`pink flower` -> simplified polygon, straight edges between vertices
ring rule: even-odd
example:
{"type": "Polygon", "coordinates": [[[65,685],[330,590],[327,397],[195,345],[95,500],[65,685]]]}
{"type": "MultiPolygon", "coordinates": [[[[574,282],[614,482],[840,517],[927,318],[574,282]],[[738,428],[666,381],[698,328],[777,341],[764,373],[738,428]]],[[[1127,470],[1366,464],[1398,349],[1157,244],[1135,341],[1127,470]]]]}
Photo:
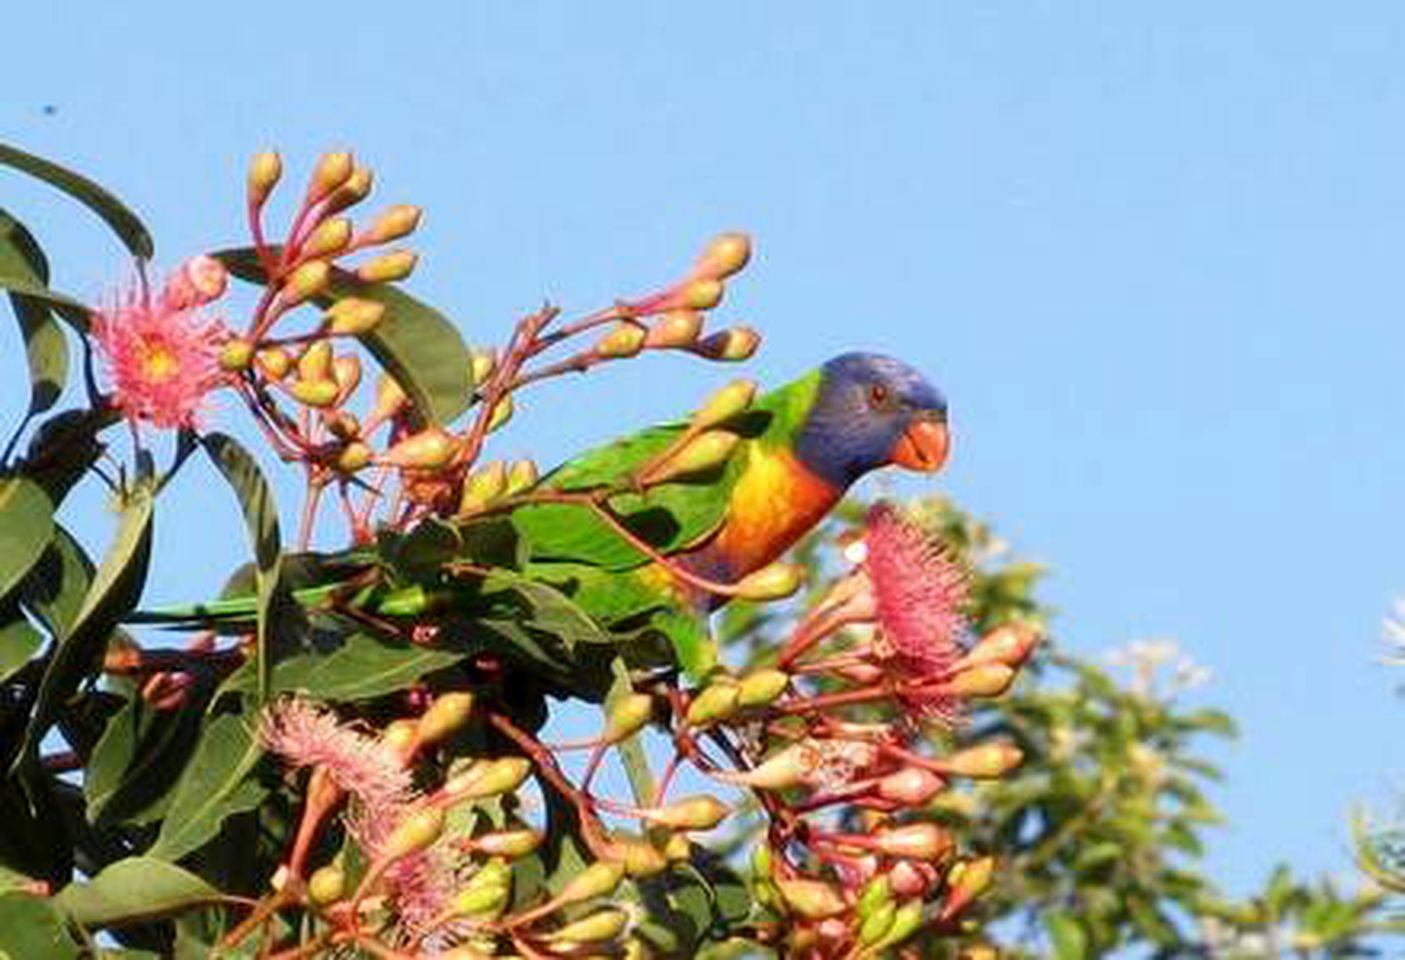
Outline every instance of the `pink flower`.
{"type": "Polygon", "coordinates": [[[396,752],[382,741],[340,722],[332,711],[300,698],[287,698],[274,705],[266,716],[260,732],[264,745],[296,768],[321,767],[340,788],[355,798],[358,808],[352,829],[367,846],[377,846],[394,828],[413,798],[411,776],[396,752]]]}
{"type": "MultiPolygon", "coordinates": [[[[875,647],[910,679],[936,678],[951,667],[965,652],[963,641],[968,625],[964,610],[968,601],[969,581],[966,571],[953,559],[948,549],[915,522],[903,516],[892,506],[881,502],[870,509],[864,538],[866,571],[871,584],[880,633],[875,647]]],[[[950,722],[960,717],[960,704],[948,697],[924,696],[910,703],[921,715],[950,722]]]]}
{"type": "MultiPolygon", "coordinates": [[[[416,800],[411,774],[394,746],[339,721],[333,712],[303,699],[290,697],[274,705],[265,718],[260,734],[265,746],[295,767],[320,767],[355,801],[346,822],[350,832],[372,860],[382,853],[386,841],[416,800]]],[[[455,889],[454,863],[449,844],[442,842],[398,860],[387,871],[383,880],[393,895],[403,930],[418,936],[446,907],[455,889]]]]}
{"type": "Polygon", "coordinates": [[[153,301],[147,291],[128,293],[123,303],[93,313],[91,331],[108,367],[112,385],[112,403],[131,421],[147,420],[159,428],[193,426],[205,396],[222,381],[217,355],[225,333],[221,322],[204,319],[198,310],[223,294],[226,281],[225,269],[215,260],[202,256],[188,260],[153,301]]]}

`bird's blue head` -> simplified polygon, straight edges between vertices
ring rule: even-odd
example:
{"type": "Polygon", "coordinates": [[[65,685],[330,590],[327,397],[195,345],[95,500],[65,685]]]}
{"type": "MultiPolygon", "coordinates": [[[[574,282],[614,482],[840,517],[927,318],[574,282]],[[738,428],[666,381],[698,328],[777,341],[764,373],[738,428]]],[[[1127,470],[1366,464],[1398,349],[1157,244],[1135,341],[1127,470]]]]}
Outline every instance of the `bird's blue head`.
{"type": "Polygon", "coordinates": [[[938,471],[946,459],[949,447],[946,398],[926,379],[906,363],[878,354],[855,352],[838,356],[822,365],[816,401],[795,441],[795,454],[810,471],[842,490],[871,470],[893,464],[924,472],[938,471]]]}

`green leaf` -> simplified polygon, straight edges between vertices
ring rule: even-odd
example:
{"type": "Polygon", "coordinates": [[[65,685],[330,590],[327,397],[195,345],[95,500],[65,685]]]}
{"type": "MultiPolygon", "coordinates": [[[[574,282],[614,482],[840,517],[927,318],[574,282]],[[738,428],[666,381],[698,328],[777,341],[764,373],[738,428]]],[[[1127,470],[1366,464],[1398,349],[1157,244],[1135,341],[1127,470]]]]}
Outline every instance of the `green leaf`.
{"type": "MultiPolygon", "coordinates": [[[[52,407],[59,397],[67,380],[69,364],[68,347],[62,331],[54,320],[45,301],[12,292],[10,299],[25,342],[31,385],[31,398],[26,420],[52,407]]],[[[48,283],[48,267],[42,251],[24,226],[0,208],[0,276],[13,277],[43,286],[48,283]]]]}
{"type": "Polygon", "coordinates": [[[267,792],[259,782],[247,778],[263,753],[253,723],[240,715],[226,714],[208,721],[195,754],[179,781],[156,842],[149,852],[153,856],[175,860],[198,848],[218,834],[222,824],[229,816],[256,808],[267,792]]]}
{"type": "Polygon", "coordinates": [[[63,960],[80,957],[79,946],[68,934],[64,919],[55,908],[52,900],[22,893],[8,893],[0,897],[0,956],[9,960],[63,960]]]}
{"type": "MultiPolygon", "coordinates": [[[[300,654],[276,664],[273,670],[271,688],[273,695],[300,691],[323,700],[354,700],[369,699],[404,689],[424,675],[451,666],[465,658],[465,653],[400,644],[385,643],[364,634],[349,635],[340,646],[328,653],[300,654]]],[[[226,681],[216,699],[228,692],[250,692],[254,686],[254,678],[249,670],[241,668],[226,681]]]]}
{"type": "Polygon", "coordinates": [[[1064,913],[1050,912],[1044,916],[1045,925],[1050,937],[1054,960],[1083,960],[1090,956],[1087,935],[1081,924],[1073,917],[1064,913]]]}
{"type": "Polygon", "coordinates": [[[44,636],[21,616],[11,621],[0,626],[0,683],[7,679],[27,664],[43,645],[44,636]]]}
{"type": "Polygon", "coordinates": [[[39,560],[54,534],[52,503],[42,487],[25,477],[14,476],[0,478],[0,599],[6,598],[39,560]]]}
{"type": "Polygon", "coordinates": [[[84,549],[62,525],[56,525],[54,535],[39,562],[32,570],[22,586],[22,600],[54,635],[63,636],[69,633],[91,585],[94,568],[84,549]]]}
{"type": "Polygon", "coordinates": [[[95,667],[119,618],[134,607],[144,583],[151,551],[153,502],[151,482],[147,480],[135,485],[125,504],[114,540],[97,571],[69,633],[60,638],[40,686],[37,702],[25,733],[24,749],[16,759],[16,768],[35,756],[40,742],[68,698],[95,667]]]}
{"type": "Polygon", "coordinates": [[[132,857],[110,864],[89,882],[69,884],[54,898],[59,907],[76,922],[85,927],[99,927],[119,925],[172,914],[193,906],[222,899],[222,895],[197,876],[164,860],[153,857],[132,857]]]}
{"type": "Polygon", "coordinates": [[[613,642],[586,613],[559,590],[523,576],[505,571],[495,571],[485,579],[482,590],[484,599],[492,603],[495,595],[510,594],[520,603],[520,616],[515,617],[520,623],[549,634],[558,639],[569,651],[578,643],[608,643],[613,642]]]}
{"type": "Polygon", "coordinates": [[[137,216],[108,191],[87,178],[54,163],[0,142],[0,163],[31,175],[66,193],[96,213],[117,235],[133,256],[147,261],[154,255],[154,244],[148,231],[137,216]]]}
{"type": "Polygon", "coordinates": [[[271,684],[270,635],[280,594],[281,560],[282,553],[277,510],[271,490],[254,458],[233,438],[216,433],[205,436],[203,442],[206,451],[238,496],[253,545],[257,570],[256,580],[258,601],[257,626],[257,695],[259,704],[267,701],[271,684]]]}
{"type": "Polygon", "coordinates": [[[88,822],[100,825],[122,822],[148,822],[161,816],[169,803],[173,785],[191,760],[200,732],[200,712],[189,708],[174,713],[152,709],[139,697],[133,697],[109,719],[89,758],[83,784],[88,822]]]}
{"type": "MultiPolygon", "coordinates": [[[[447,424],[467,410],[472,401],[471,357],[457,329],[444,315],[393,285],[365,283],[347,271],[334,269],[328,293],[317,301],[325,305],[341,297],[354,296],[382,303],[387,308],[384,318],[373,331],[358,338],[407,393],[420,413],[432,423],[447,424]]],[[[263,283],[264,273],[253,248],[240,248],[213,253],[235,276],[252,283],[263,283]]]]}

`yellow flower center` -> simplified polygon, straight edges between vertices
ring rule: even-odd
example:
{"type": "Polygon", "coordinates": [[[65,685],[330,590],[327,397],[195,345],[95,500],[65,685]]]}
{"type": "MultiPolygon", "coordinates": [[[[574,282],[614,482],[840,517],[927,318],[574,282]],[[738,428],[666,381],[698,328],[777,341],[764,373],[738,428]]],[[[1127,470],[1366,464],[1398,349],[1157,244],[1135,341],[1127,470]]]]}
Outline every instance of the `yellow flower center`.
{"type": "Polygon", "coordinates": [[[158,341],[154,342],[149,340],[143,343],[141,365],[144,377],[148,382],[159,383],[170,379],[178,373],[179,365],[176,356],[166,343],[158,341]]]}

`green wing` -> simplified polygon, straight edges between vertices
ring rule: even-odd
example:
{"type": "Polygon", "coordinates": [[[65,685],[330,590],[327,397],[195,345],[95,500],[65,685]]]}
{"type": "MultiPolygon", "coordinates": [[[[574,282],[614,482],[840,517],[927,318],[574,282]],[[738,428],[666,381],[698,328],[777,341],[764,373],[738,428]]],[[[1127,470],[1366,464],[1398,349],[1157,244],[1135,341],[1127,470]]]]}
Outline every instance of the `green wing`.
{"type": "MultiPolygon", "coordinates": [[[[712,474],[691,477],[687,482],[663,484],[642,493],[621,493],[610,498],[609,505],[631,532],[661,552],[670,553],[685,549],[705,539],[722,524],[735,481],[737,456],[712,474]]],[[[571,561],[622,572],[646,564],[649,560],[588,508],[573,504],[541,504],[517,508],[512,514],[513,523],[534,560],[571,561]]],[[[620,484],[629,474],[663,452],[681,433],[685,424],[677,423],[650,428],[581,455],[544,477],[539,488],[548,490],[579,491],[620,484]]],[[[752,417],[736,426],[743,436],[754,436],[762,430],[767,417],[752,417]]]]}

